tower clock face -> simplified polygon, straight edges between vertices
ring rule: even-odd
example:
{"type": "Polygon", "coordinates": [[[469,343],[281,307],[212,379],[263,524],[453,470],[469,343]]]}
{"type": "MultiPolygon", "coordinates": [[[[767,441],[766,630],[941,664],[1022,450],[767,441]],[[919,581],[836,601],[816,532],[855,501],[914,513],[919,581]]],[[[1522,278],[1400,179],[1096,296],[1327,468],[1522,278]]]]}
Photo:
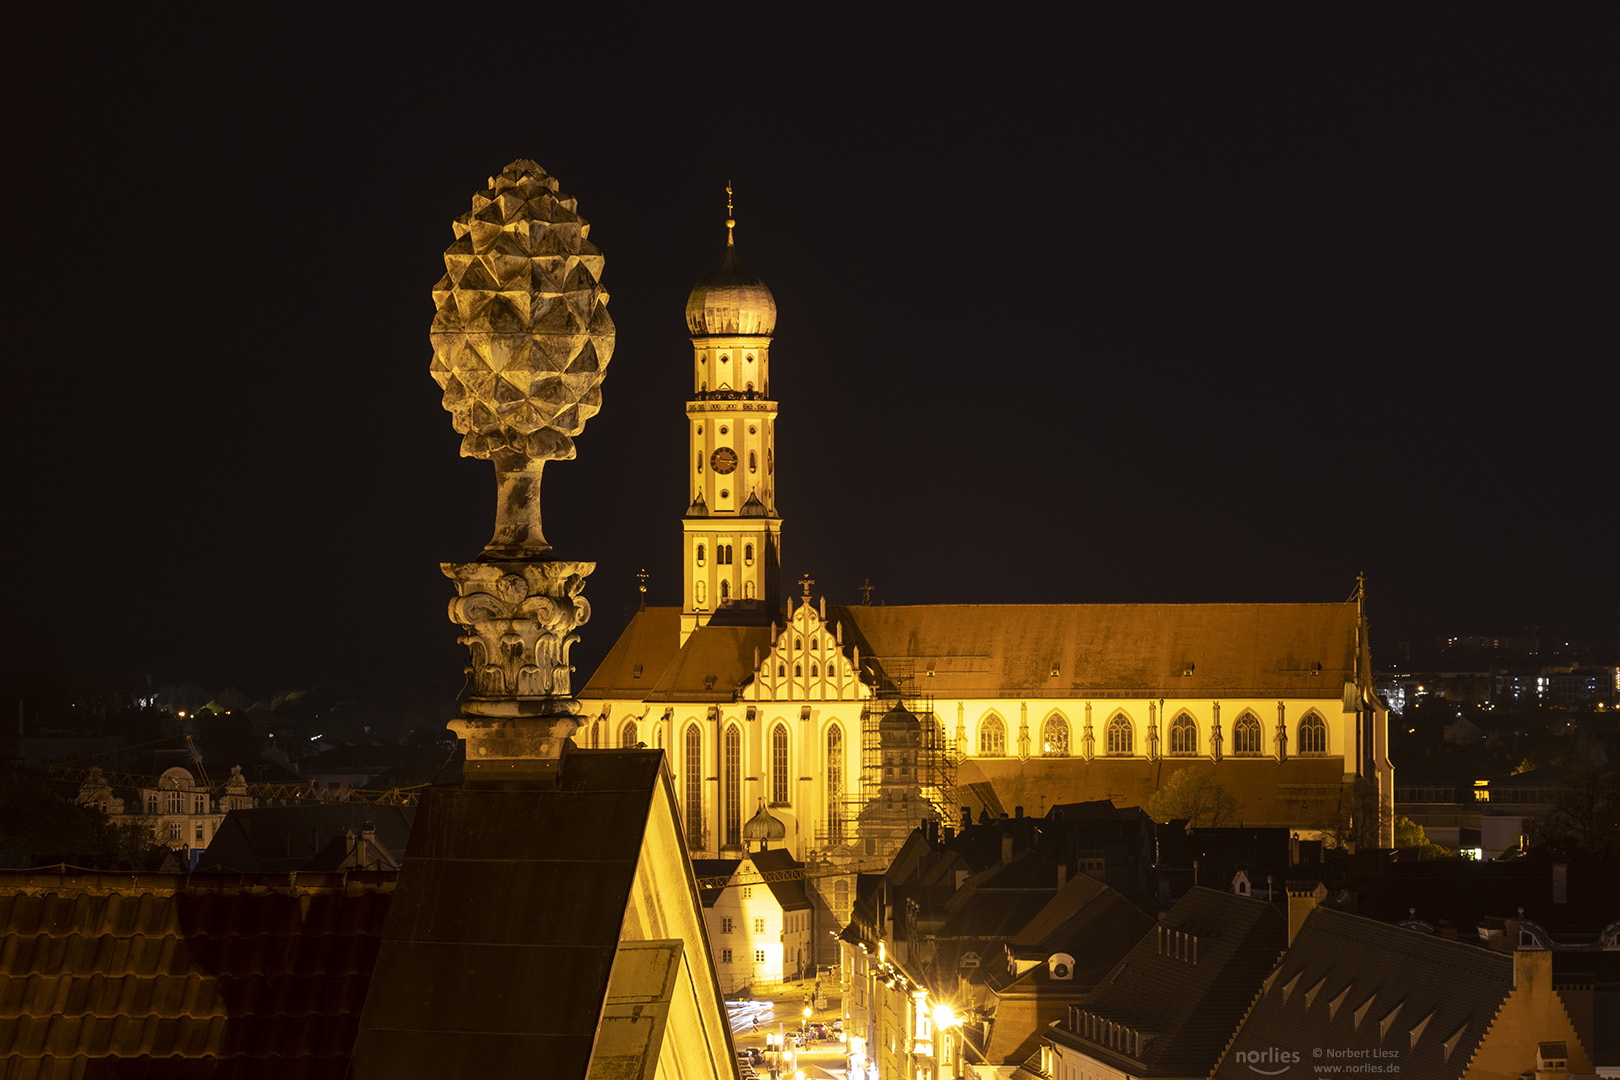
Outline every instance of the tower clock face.
{"type": "Polygon", "coordinates": [[[721,447],[712,453],[710,460],[711,467],[715,473],[722,475],[729,474],[735,470],[738,460],[736,453],[730,447],[721,447]]]}

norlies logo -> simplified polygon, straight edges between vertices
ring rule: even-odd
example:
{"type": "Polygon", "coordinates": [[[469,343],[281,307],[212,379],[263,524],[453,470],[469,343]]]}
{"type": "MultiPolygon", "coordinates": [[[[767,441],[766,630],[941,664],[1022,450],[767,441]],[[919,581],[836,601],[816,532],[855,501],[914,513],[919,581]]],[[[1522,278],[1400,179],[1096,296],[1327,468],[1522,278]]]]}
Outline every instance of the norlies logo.
{"type": "Polygon", "coordinates": [[[1234,1057],[1237,1062],[1244,1064],[1259,1075],[1274,1076],[1287,1072],[1291,1064],[1300,1062],[1300,1055],[1297,1051],[1283,1050],[1274,1047],[1263,1050],[1241,1051],[1235,1052],[1234,1057]],[[1276,1065],[1281,1067],[1273,1069],[1262,1068],[1263,1065],[1276,1065]]]}

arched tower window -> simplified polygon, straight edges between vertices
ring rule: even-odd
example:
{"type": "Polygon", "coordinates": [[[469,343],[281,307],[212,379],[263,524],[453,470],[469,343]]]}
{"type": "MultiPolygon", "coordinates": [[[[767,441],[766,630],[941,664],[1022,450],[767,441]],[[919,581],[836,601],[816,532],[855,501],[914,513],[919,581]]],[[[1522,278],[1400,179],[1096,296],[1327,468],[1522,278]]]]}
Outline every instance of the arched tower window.
{"type": "Polygon", "coordinates": [[[1116,713],[1110,720],[1106,729],[1105,752],[1110,755],[1130,755],[1134,753],[1134,728],[1128,717],[1123,713],[1116,713]]]}
{"type": "Polygon", "coordinates": [[[693,723],[688,728],[685,735],[684,760],[685,821],[687,840],[690,849],[701,850],[703,846],[701,732],[697,724],[693,723]]]}
{"type": "Polygon", "coordinates": [[[772,733],[772,781],[771,792],[773,805],[787,805],[789,801],[789,787],[788,732],[785,725],[777,724],[772,733]]]}
{"type": "MultiPolygon", "coordinates": [[[[757,472],[757,457],[756,452],[751,450],[748,457],[748,464],[749,472],[753,473],[757,472]]],[[[750,384],[749,389],[752,390],[752,384],[750,384]]]]}
{"type": "Polygon", "coordinates": [[[754,581],[750,580],[744,582],[744,599],[755,599],[755,586],[754,581]]]}
{"type": "Polygon", "coordinates": [[[811,663],[811,677],[819,677],[819,666],[815,663],[811,663]]]}
{"type": "Polygon", "coordinates": [[[697,565],[701,566],[705,565],[706,557],[706,545],[700,542],[696,548],[696,559],[697,565]]]}
{"type": "Polygon", "coordinates": [[[1261,724],[1252,712],[1245,711],[1235,722],[1233,728],[1233,755],[1256,755],[1261,752],[1262,738],[1261,724]]]}
{"type": "Polygon", "coordinates": [[[1174,755],[1193,755],[1197,753],[1198,736],[1196,724],[1188,713],[1182,712],[1175,717],[1171,724],[1169,735],[1169,754],[1174,755]]]}
{"type": "Polygon", "coordinates": [[[1305,715],[1299,723],[1297,744],[1299,754],[1325,754],[1327,750],[1327,731],[1325,722],[1321,716],[1313,710],[1305,715]]]}
{"type": "Polygon", "coordinates": [[[1070,751],[1070,729],[1066,720],[1059,713],[1054,713],[1048,717],[1043,726],[1042,739],[1042,754],[1046,756],[1067,756],[1070,751]]]}
{"type": "Polygon", "coordinates": [[[620,741],[620,747],[634,749],[638,743],[637,725],[634,719],[628,719],[621,728],[620,741]]]}
{"type": "Polygon", "coordinates": [[[840,726],[835,723],[829,727],[826,738],[826,798],[829,842],[841,842],[843,838],[842,808],[844,780],[843,757],[843,734],[840,726]]]}
{"type": "Polygon", "coordinates": [[[989,757],[1005,756],[1007,744],[1005,725],[999,716],[991,713],[979,723],[979,755],[989,757]]]}
{"type": "Polygon", "coordinates": [[[734,724],[726,729],[724,744],[725,772],[724,786],[725,840],[726,846],[735,848],[740,846],[741,808],[740,744],[741,740],[739,728],[734,724]]]}
{"type": "Polygon", "coordinates": [[[754,547],[752,543],[745,544],[745,565],[752,565],[754,560],[754,547]]]}

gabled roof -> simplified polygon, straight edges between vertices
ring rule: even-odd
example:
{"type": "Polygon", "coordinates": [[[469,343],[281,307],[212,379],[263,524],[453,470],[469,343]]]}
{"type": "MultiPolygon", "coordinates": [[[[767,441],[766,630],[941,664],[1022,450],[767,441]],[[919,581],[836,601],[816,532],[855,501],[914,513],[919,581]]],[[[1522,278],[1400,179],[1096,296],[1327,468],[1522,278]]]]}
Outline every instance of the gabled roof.
{"type": "Polygon", "coordinates": [[[1154,920],[1116,890],[1084,874],[1077,874],[1063,886],[1034,918],[1007,943],[1012,955],[1032,959],[1043,959],[1056,952],[1067,952],[1076,957],[1075,981],[1088,981],[1087,966],[1094,960],[1102,966],[1089,974],[1089,981],[1094,981],[1110,970],[1128,944],[1137,941],[1153,924],[1154,920]],[[1099,944],[1115,941],[1121,945],[1117,952],[1099,944]]]}
{"type": "Polygon", "coordinates": [[[672,607],[644,608],[635,614],[580,693],[581,698],[626,698],[638,700],[652,696],[653,688],[680,650],[680,609],[672,607]]]}
{"type": "Polygon", "coordinates": [[[547,1077],[584,1079],[596,1063],[640,1058],[660,1072],[676,1067],[671,1054],[703,1074],[734,1068],[722,1000],[708,951],[697,891],[663,754],[655,750],[574,750],[564,758],[554,780],[432,788],[420,806],[354,1048],[355,1076],[508,1075],[542,1066],[547,1077]],[[670,1007],[685,1018],[665,1037],[638,1050],[623,1045],[613,1003],[668,990],[679,999],[670,1007]],[[654,950],[634,959],[644,970],[633,986],[609,992],[622,952],[633,942],[680,944],[680,950],[654,950]],[[683,969],[672,983],[667,976],[672,964],[683,969]]]}
{"type": "Polygon", "coordinates": [[[247,873],[284,873],[318,869],[337,869],[336,865],[316,865],[347,829],[362,830],[367,826],[375,826],[377,842],[396,859],[407,847],[416,807],[326,803],[230,810],[200,860],[198,870],[247,873]]]}
{"type": "Polygon", "coordinates": [[[941,697],[1074,697],[1080,691],[1142,697],[1239,696],[1248,693],[1340,697],[1345,682],[1354,680],[1355,603],[1325,604],[1139,604],[854,606],[829,608],[827,622],[843,624],[846,643],[858,644],[864,659],[905,658],[934,661],[927,691],[941,697]]]}
{"type": "MultiPolygon", "coordinates": [[[[733,859],[692,859],[693,873],[700,883],[723,878],[729,881],[741,864],[741,860],[733,859]]],[[[706,908],[712,908],[724,891],[725,886],[712,886],[704,887],[700,885],[699,893],[701,905],[706,908]]]]}
{"type": "Polygon", "coordinates": [[[728,702],[736,699],[738,688],[752,677],[755,647],[763,653],[770,648],[770,633],[768,627],[725,625],[713,622],[694,631],[683,645],[680,640],[680,608],[662,607],[639,610],[579,694],[580,698],[664,701],[728,702]]]}
{"type": "Polygon", "coordinates": [[[968,878],[945,902],[946,917],[939,933],[940,937],[994,942],[997,948],[1026,926],[1056,895],[1056,864],[1051,860],[1027,849],[1016,854],[1009,863],[994,865],[968,878]]]}
{"type": "Polygon", "coordinates": [[[1052,1034],[1053,1040],[1077,1047],[1103,1063],[1138,1076],[1208,1075],[1284,948],[1287,933],[1283,917],[1267,903],[1205,888],[1194,888],[1147,933],[1052,1034]],[[1107,1027],[1110,1034],[1097,1038],[1087,1033],[1095,1023],[1107,1027]]]}
{"type": "MultiPolygon", "coordinates": [[[[1270,978],[1215,1075],[1253,1080],[1254,1072],[1235,1055],[1264,1048],[1298,1052],[1308,1062],[1313,1048],[1330,1047],[1345,1051],[1348,1060],[1376,1058],[1376,1052],[1396,1051],[1404,1080],[1435,1080],[1466,1075],[1469,1062],[1513,987],[1513,956],[1321,907],[1307,917],[1289,950],[1270,978]]],[[[1532,1067],[1534,1062],[1523,1062],[1509,1071],[1532,1067]]]]}
{"type": "MultiPolygon", "coordinates": [[[[804,877],[767,877],[767,883],[778,903],[784,911],[809,909],[812,905],[806,890],[804,877]]],[[[750,856],[753,865],[763,874],[769,875],[775,872],[794,870],[803,870],[804,864],[795,860],[786,848],[757,851],[750,856]]]]}
{"type": "Polygon", "coordinates": [[[101,1075],[100,1070],[169,1076],[262,1075],[344,1078],[396,879],[395,873],[217,875],[0,873],[0,1056],[11,1062],[9,1076],[101,1075]]]}
{"type": "MultiPolygon", "coordinates": [[[[842,624],[846,649],[859,647],[863,666],[888,660],[926,661],[933,672],[926,689],[937,696],[1071,698],[1082,694],[1145,697],[1270,696],[1340,698],[1345,684],[1355,679],[1355,603],[1312,604],[1148,604],[828,606],[827,624],[842,624]]],[[[754,652],[771,648],[768,627],[708,624],[679,642],[680,608],[667,607],[639,610],[582,691],[581,698],[677,701],[730,701],[753,674],[754,652]]]]}

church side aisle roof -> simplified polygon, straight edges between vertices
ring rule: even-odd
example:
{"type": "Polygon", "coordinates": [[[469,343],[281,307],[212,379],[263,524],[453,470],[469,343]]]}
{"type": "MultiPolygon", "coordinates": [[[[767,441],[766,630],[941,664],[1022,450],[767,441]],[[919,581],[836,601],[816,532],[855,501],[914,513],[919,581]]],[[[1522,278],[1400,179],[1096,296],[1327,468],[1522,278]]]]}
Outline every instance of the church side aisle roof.
{"type": "MultiPolygon", "coordinates": [[[[863,661],[914,660],[920,688],[939,697],[1072,697],[1082,694],[1173,698],[1224,696],[1340,697],[1344,684],[1355,679],[1355,603],[1312,604],[1207,604],[933,605],[828,607],[827,625],[842,624],[845,648],[858,647],[863,661]]],[[[581,697],[662,700],[729,701],[752,673],[755,648],[770,649],[767,628],[707,625],[679,645],[679,608],[651,608],[638,612],[581,693],[581,697]]]]}

